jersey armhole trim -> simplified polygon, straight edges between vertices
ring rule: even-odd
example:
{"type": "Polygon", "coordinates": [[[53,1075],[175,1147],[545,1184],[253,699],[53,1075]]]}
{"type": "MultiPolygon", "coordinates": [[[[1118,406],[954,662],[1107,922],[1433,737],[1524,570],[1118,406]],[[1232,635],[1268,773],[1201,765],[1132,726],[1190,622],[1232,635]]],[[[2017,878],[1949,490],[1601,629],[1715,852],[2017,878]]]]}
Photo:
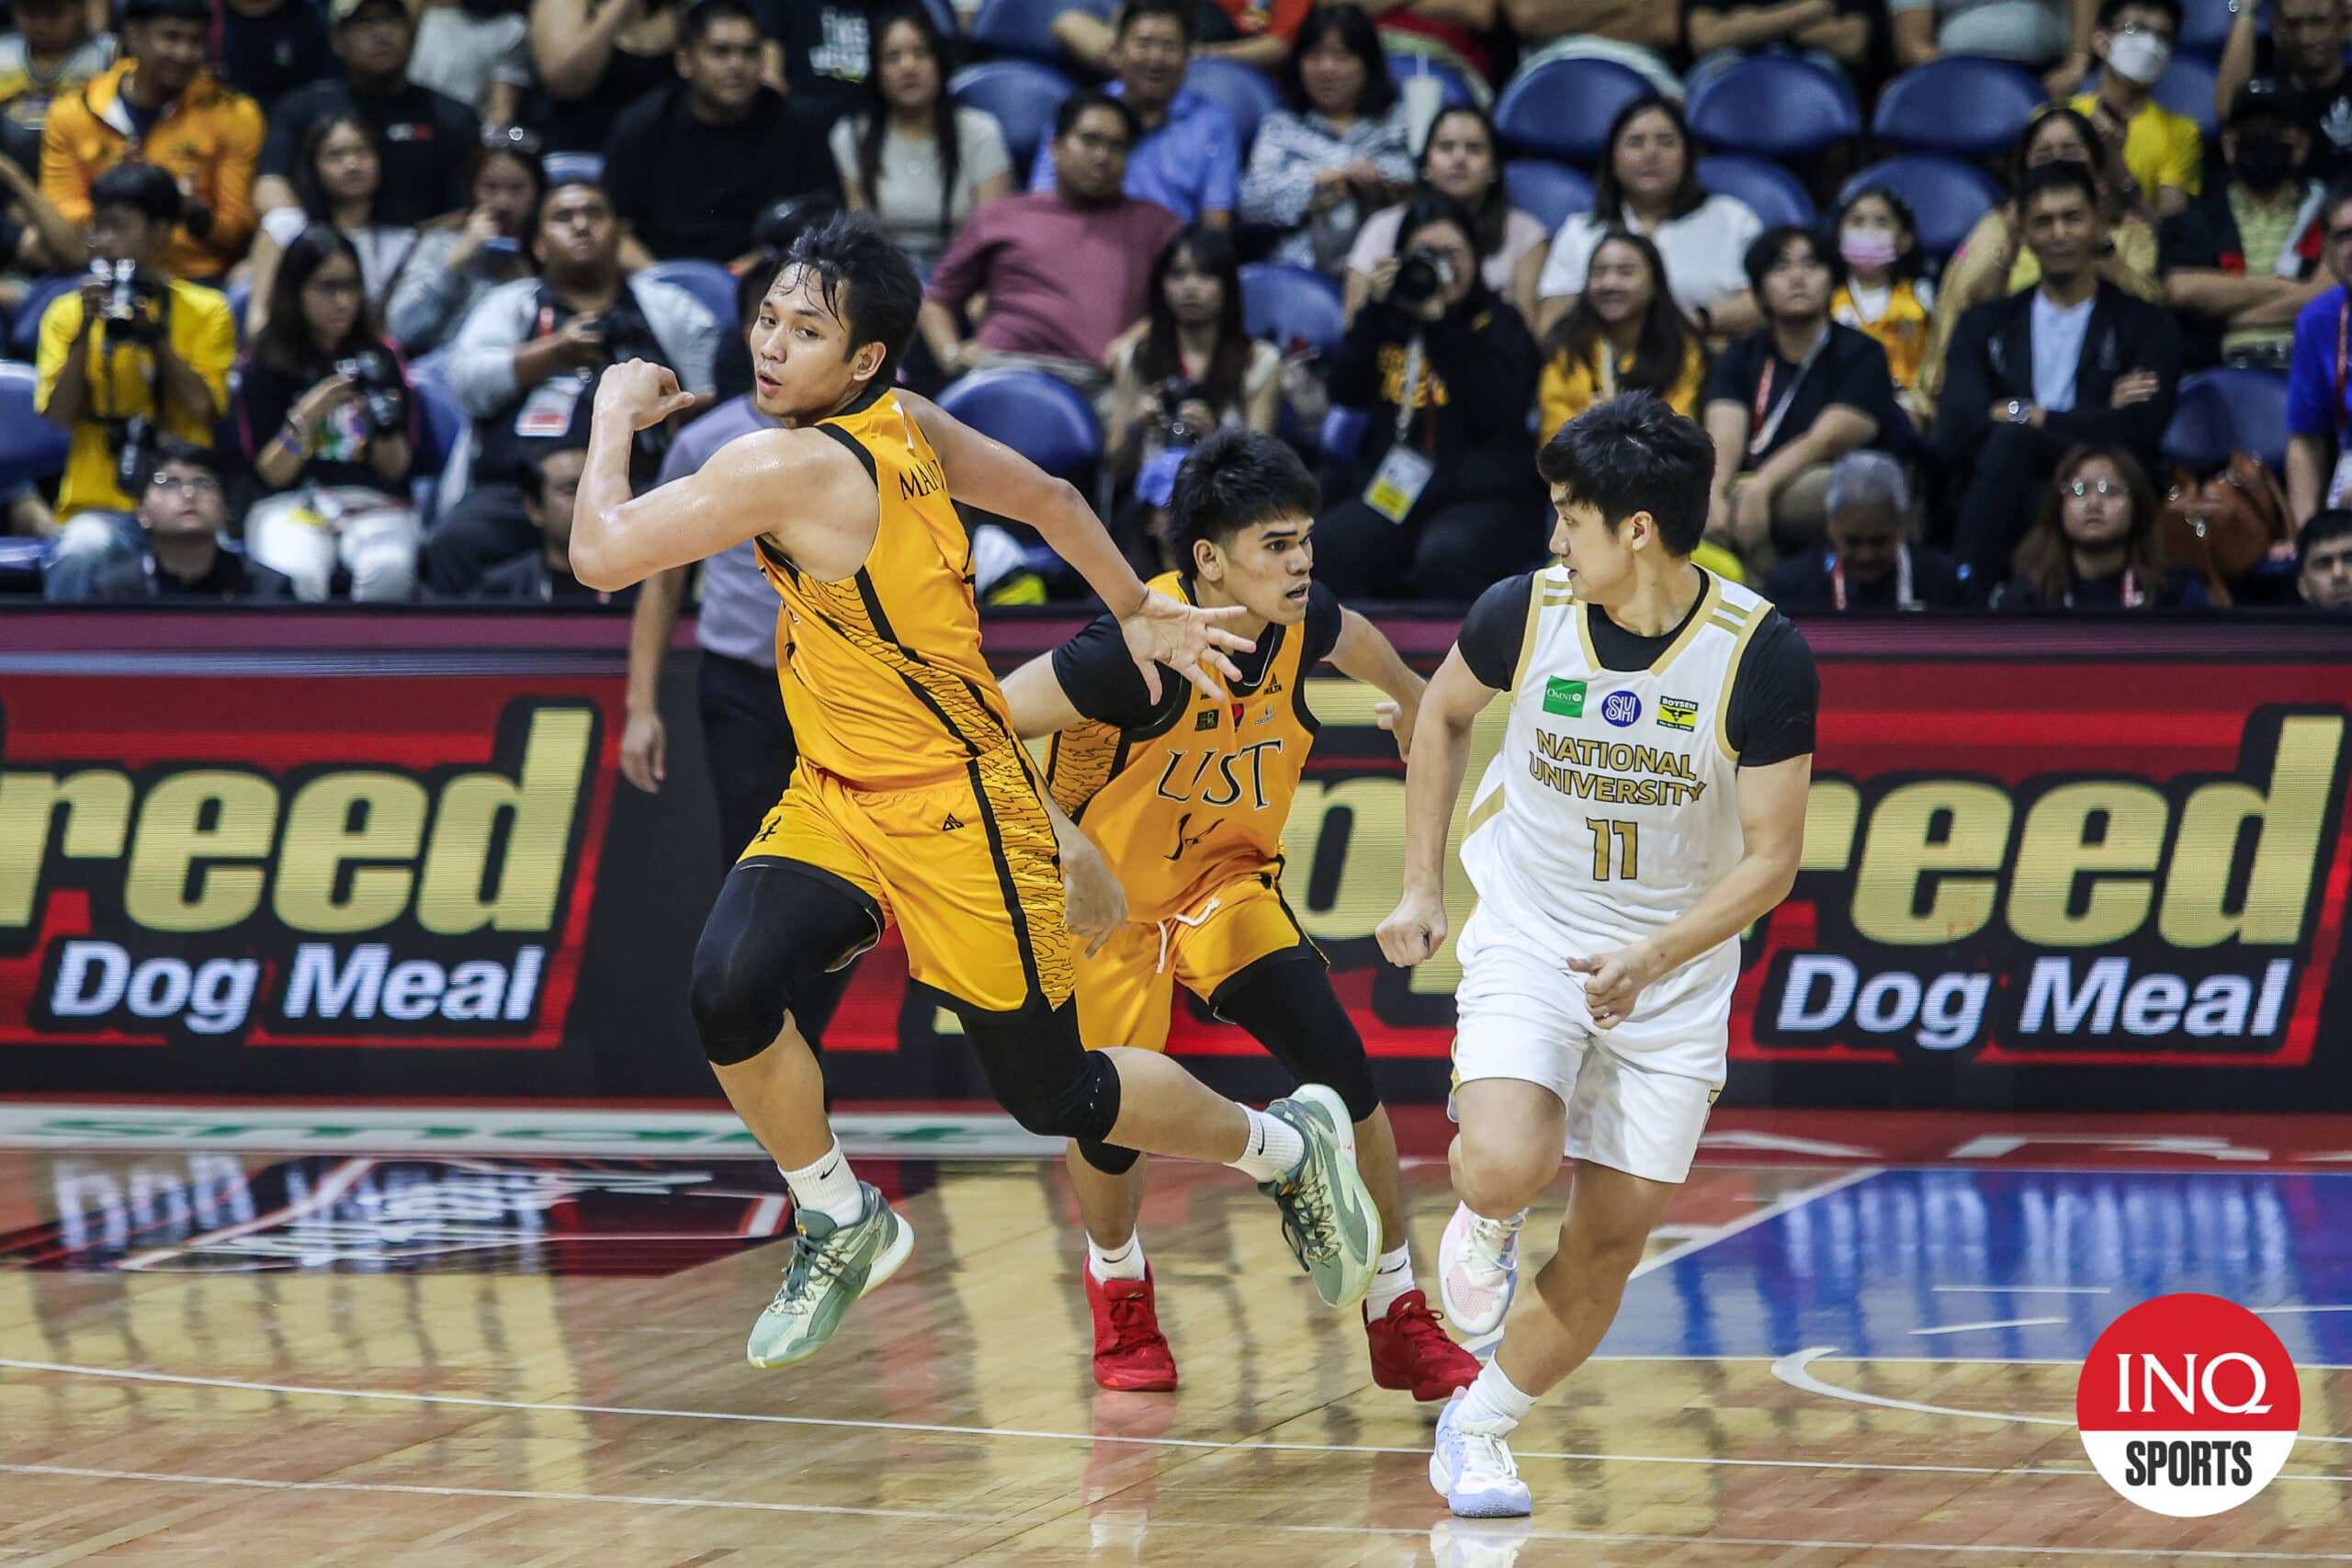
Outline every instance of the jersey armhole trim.
{"type": "Polygon", "coordinates": [[[1736,767],[1741,755],[1728,739],[1728,721],[1734,692],[1746,655],[1753,637],[1769,618],[1769,606],[1759,605],[1748,617],[1736,634],[1727,661],[1714,718],[1715,738],[1722,754],[1736,767]]]}
{"type": "Polygon", "coordinates": [[[838,424],[826,422],[818,423],[814,428],[835,440],[857,458],[878,493],[878,469],[875,457],[858,438],[838,424]]]}
{"type": "Polygon", "coordinates": [[[1530,575],[1528,601],[1519,654],[1508,690],[1515,694],[1523,683],[1534,652],[1542,613],[1547,594],[1544,574],[1539,571],[1530,575]]]}

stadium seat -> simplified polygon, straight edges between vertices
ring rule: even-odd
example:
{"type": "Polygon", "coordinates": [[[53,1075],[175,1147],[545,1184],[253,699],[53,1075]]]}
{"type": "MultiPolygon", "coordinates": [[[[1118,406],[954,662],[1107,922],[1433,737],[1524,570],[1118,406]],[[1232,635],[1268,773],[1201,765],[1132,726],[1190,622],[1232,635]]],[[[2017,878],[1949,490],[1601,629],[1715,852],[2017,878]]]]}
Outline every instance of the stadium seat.
{"type": "Polygon", "coordinates": [[[1114,0],[985,0],[973,20],[968,41],[986,51],[1059,66],[1069,63],[1061,46],[1052,34],[1052,23],[1062,10],[1083,8],[1109,22],[1113,15],[1114,0]]]}
{"type": "Polygon", "coordinates": [[[1281,89],[1265,73],[1242,62],[1202,55],[1192,62],[1184,86],[1228,111],[1238,134],[1238,145],[1245,162],[1260,123],[1266,116],[1284,107],[1281,89]]]}
{"type": "MultiPolygon", "coordinates": [[[[1056,113],[1062,100],[1076,89],[1073,81],[1056,71],[1023,60],[992,61],[966,68],[951,79],[949,91],[958,104],[989,112],[998,121],[1017,170],[1024,176],[1040,143],[1051,136],[1056,113]]],[[[1022,188],[1026,180],[1016,178],[1015,188],[1022,188]]]]}
{"type": "Polygon", "coordinates": [[[1506,194],[1511,205],[1530,214],[1550,231],[1555,231],[1573,214],[1591,210],[1594,192],[1590,179],[1579,171],[1548,160],[1524,159],[1507,162],[1503,173],[1506,194]]]}
{"type": "Polygon", "coordinates": [[[2184,0],[2181,28],[2176,45],[2178,51],[2217,61],[2224,49],[2236,8],[2230,0],[2184,0]]]}
{"type": "Polygon", "coordinates": [[[1328,410],[1321,426],[1319,446],[1327,460],[1343,464],[1352,461],[1370,423],[1371,412],[1358,408],[1333,406],[1328,410]]]}
{"type": "Polygon", "coordinates": [[[1872,134],[1894,150],[1937,152],[1970,159],[1990,158],[2011,149],[2047,96],[2041,83],[2022,68],[2006,60],[1951,54],[1897,75],[1883,88],[1871,125],[1872,134]]]}
{"type": "Polygon", "coordinates": [[[1734,156],[1700,158],[1696,171],[1701,185],[1707,192],[1736,198],[1750,207],[1767,226],[1782,223],[1810,225],[1817,217],[1812,199],[1802,183],[1785,168],[1765,160],[1734,156]]]}
{"type": "Polygon", "coordinates": [[[718,263],[694,258],[658,261],[643,270],[643,277],[681,288],[694,297],[710,314],[722,335],[732,335],[737,315],[736,296],[740,281],[728,268],[718,263]]]}
{"type": "Polygon", "coordinates": [[[1805,156],[1859,135],[1863,128],[1849,89],[1831,72],[1804,60],[1767,56],[1741,60],[1705,82],[1691,97],[1687,108],[1693,134],[1703,144],[1770,159],[1805,156]]]}
{"type": "Polygon", "coordinates": [[[941,408],[956,419],[1022,454],[1046,471],[1067,478],[1094,464],[1102,454],[1102,432],[1089,399],[1069,384],[1041,372],[1021,368],[977,372],[954,382],[937,400],[941,408]]]}
{"type": "Polygon", "coordinates": [[[1984,214],[2002,199],[1999,186],[1974,165],[1933,154],[1912,154],[1890,158],[1862,169],[1848,180],[1838,194],[1839,206],[1855,192],[1877,185],[1895,192],[1910,208],[1917,222],[1920,247],[1934,257],[1949,255],[1984,214]]]}
{"type": "Polygon", "coordinates": [[[38,415],[38,373],[31,365],[0,362],[0,486],[11,486],[23,480],[51,476],[63,470],[70,443],[69,433],[38,415]]]}
{"type": "Polygon", "coordinates": [[[2283,467],[2289,434],[2286,421],[2287,379],[2282,374],[2267,370],[2224,367],[2189,375],[2180,384],[2176,413],[2164,436],[2165,455],[2202,476],[2223,468],[2233,451],[2244,450],[2259,457],[2276,471],[2283,467]]]}
{"type": "Polygon", "coordinates": [[[1408,79],[1424,72],[1440,82],[1442,91],[1442,102],[1447,107],[1476,106],[1477,98],[1467,84],[1457,73],[1427,58],[1400,51],[1385,55],[1388,73],[1400,90],[1408,79]]]}
{"type": "Polygon", "coordinates": [[[1589,165],[1602,153],[1611,124],[1625,105],[1656,91],[1647,80],[1629,67],[1606,60],[1568,58],[1544,62],[1512,78],[1494,111],[1498,133],[1509,146],[1524,152],[1589,165]]]}
{"type": "Polygon", "coordinates": [[[246,339],[246,326],[252,289],[249,278],[237,278],[227,284],[225,293],[239,344],[243,344],[246,339]]]}
{"type": "Polygon", "coordinates": [[[437,472],[462,439],[469,421],[447,383],[442,355],[435,353],[411,362],[407,367],[422,417],[423,449],[416,453],[411,470],[419,474],[437,472]]]}
{"type": "Polygon", "coordinates": [[[1338,286],[1310,268],[1275,264],[1250,264],[1240,268],[1245,330],[1250,337],[1270,339],[1286,353],[1299,340],[1325,354],[1336,352],[1346,331],[1343,297],[1338,286]]]}
{"type": "Polygon", "coordinates": [[[560,152],[548,154],[543,164],[549,185],[570,181],[601,182],[605,160],[600,153],[585,152],[560,152]]]}
{"type": "Polygon", "coordinates": [[[82,279],[79,273],[32,279],[11,318],[7,343],[16,356],[30,361],[37,356],[40,319],[49,305],[60,297],[77,288],[82,279]]]}

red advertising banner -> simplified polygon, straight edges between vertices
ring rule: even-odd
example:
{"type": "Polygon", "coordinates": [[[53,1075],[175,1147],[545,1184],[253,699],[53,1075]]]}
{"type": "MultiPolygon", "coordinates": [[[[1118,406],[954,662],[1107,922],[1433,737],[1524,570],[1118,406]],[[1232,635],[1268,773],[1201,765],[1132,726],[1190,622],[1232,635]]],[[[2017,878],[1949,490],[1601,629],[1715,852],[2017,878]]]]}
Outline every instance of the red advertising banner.
{"type": "MultiPolygon", "coordinates": [[[[626,622],[617,618],[25,614],[0,654],[0,1089],[707,1098],[711,1086],[684,1002],[694,942],[732,847],[718,844],[693,722],[693,652],[682,647],[665,678],[670,781],[657,796],[620,784],[616,769],[626,622]]],[[[2342,939],[2352,866],[2346,816],[2352,632],[2318,624],[1902,621],[1806,626],[1823,674],[1823,708],[1804,864],[1794,895],[1746,941],[1727,1098],[1747,1102],[2352,1108],[2352,981],[2342,939]]],[[[1372,939],[1400,885],[1404,772],[1365,688],[1328,673],[1308,687],[1322,729],[1285,830],[1285,891],[1400,1100],[1442,1096],[1457,970],[1451,946],[1410,974],[1385,964],[1372,939]]],[[[910,990],[895,941],[863,961],[825,1041],[830,1078],[844,1096],[978,1097],[985,1091],[951,1021],[910,990]]],[[[1268,1070],[1252,1042],[1184,1000],[1170,1047],[1235,1086],[1268,1070]]],[[[995,626],[991,650],[1010,663],[1056,644],[1076,623],[1045,616],[995,626]]],[[[1451,643],[1450,621],[1383,623],[1425,668],[1451,643]]],[[[1472,776],[1492,759],[1503,728],[1498,706],[1475,732],[1472,776]]],[[[1457,869],[1448,895],[1456,932],[1473,898],[1457,869]]]]}

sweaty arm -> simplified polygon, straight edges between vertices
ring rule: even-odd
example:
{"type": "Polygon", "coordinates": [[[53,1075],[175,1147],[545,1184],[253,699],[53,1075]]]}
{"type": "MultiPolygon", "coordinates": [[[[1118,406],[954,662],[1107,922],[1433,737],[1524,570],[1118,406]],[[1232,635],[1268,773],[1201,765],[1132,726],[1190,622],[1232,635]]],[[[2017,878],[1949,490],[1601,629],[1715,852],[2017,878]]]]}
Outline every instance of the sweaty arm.
{"type": "Polygon", "coordinates": [[[1444,859],[1449,829],[1466,771],[1474,724],[1498,692],[1472,671],[1457,644],[1424,690],[1407,769],[1405,873],[1403,893],[1396,908],[1375,932],[1383,952],[1392,964],[1409,968],[1437,953],[1448,931],[1444,902],[1444,859]]]}
{"type": "Polygon", "coordinates": [[[1002,680],[1000,689],[1010,709],[1015,734],[1023,740],[1051,735],[1085,721],[1056,675],[1053,654],[1039,655],[1002,680]]]}
{"type": "Polygon", "coordinates": [[[1408,667],[1387,638],[1366,618],[1353,610],[1341,608],[1338,639],[1328,657],[1331,664],[1346,675],[1377,688],[1391,700],[1393,711],[1383,715],[1385,723],[1394,731],[1400,753],[1409,758],[1411,740],[1427,682],[1408,667]]]}

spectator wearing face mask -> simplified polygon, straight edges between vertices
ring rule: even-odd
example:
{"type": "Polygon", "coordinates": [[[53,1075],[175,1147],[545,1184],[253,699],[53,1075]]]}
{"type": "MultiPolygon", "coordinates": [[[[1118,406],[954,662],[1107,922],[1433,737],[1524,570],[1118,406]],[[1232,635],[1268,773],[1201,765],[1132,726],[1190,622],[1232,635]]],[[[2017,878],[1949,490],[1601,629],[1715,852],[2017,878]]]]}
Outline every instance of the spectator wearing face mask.
{"type": "Polygon", "coordinates": [[[2170,63],[2182,20],[2179,0],[2101,0],[2093,51],[2103,65],[2097,89],[2073,97],[2070,106],[2088,117],[2101,139],[2120,155],[2149,211],[2159,219],[2182,210],[2201,189],[2202,135],[2196,123],[2162,107],[2154,97],[2154,87],[2170,63]]]}
{"type": "Polygon", "coordinates": [[[2329,283],[2322,270],[2321,186],[2299,173],[2312,142],[2294,98],[2275,82],[2256,78],[2238,93],[2222,142],[2228,177],[2185,211],[2165,220],[2160,232],[2167,297],[2185,322],[2184,360],[2190,364],[2233,363],[2282,368],[2287,365],[2295,318],[2329,283]]]}
{"type": "Polygon", "coordinates": [[[2250,80],[2267,77],[2278,82],[2296,106],[2298,120],[2317,132],[2306,173],[2324,182],[2352,173],[2352,70],[2346,69],[2347,18],[2339,0],[2233,0],[2229,38],[2217,66],[2215,115],[2226,123],[2240,91],[2250,80]],[[2259,22],[2267,14],[2268,37],[2259,35],[2259,22]]]}
{"type": "Polygon", "coordinates": [[[1916,547],[1907,537],[1912,499],[1902,465],[1885,453],[1857,450],[1840,459],[1831,473],[1827,493],[1825,548],[1783,560],[1770,574],[1764,591],[1774,604],[1791,613],[1869,614],[1950,607],[1963,603],[1957,567],[1946,554],[1916,547]]]}
{"type": "Polygon", "coordinates": [[[1885,352],[1899,403],[1916,424],[1924,427],[1932,417],[1932,402],[1918,388],[1928,349],[1935,299],[1934,286],[1918,275],[1916,228],[1909,208],[1890,190],[1873,186],[1850,196],[1838,213],[1837,232],[1846,276],[1831,298],[1831,320],[1872,338],[1885,352]]]}
{"type": "Polygon", "coordinates": [[[2296,540],[2299,597],[2306,606],[2339,613],[2352,612],[2352,511],[2335,510],[2317,513],[2299,530],[2296,540]]]}

